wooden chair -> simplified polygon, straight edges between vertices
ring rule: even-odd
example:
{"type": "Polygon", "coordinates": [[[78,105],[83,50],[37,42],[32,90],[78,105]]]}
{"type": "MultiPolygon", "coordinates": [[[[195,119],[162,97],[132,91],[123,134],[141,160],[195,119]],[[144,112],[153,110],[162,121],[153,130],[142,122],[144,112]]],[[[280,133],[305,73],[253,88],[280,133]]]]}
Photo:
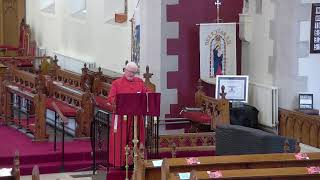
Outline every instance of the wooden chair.
{"type": "MultiPolygon", "coordinates": [[[[211,130],[215,129],[217,124],[230,124],[229,102],[225,99],[225,95],[221,99],[217,99],[207,96],[203,90],[203,87],[201,83],[201,80],[199,79],[197,88],[198,90],[195,94],[195,103],[196,111],[192,110],[193,111],[188,111],[188,108],[183,109],[180,114],[185,118],[190,120],[193,122],[201,124],[209,125],[211,130]]],[[[224,94],[224,89],[222,91],[224,94]]]]}
{"type": "MultiPolygon", "coordinates": [[[[27,24],[26,24],[24,19],[23,18],[20,24],[20,34],[19,43],[18,47],[10,45],[0,45],[0,48],[3,53],[4,51],[4,56],[12,56],[16,57],[21,56],[30,56],[34,57],[35,56],[36,48],[36,42],[33,40],[32,39],[31,34],[32,36],[30,26],[27,24]]],[[[32,67],[32,63],[28,60],[24,61],[22,61],[17,65],[19,66],[28,67],[32,67]]]]}

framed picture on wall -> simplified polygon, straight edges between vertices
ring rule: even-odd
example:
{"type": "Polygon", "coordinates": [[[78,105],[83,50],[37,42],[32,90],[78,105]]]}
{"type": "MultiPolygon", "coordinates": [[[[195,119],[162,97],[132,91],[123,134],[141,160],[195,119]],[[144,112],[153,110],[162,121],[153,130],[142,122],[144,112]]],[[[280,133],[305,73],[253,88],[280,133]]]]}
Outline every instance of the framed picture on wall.
{"type": "Polygon", "coordinates": [[[307,94],[301,93],[303,94],[299,94],[299,109],[313,109],[313,94],[307,94]]]}
{"type": "Polygon", "coordinates": [[[314,3],[312,4],[311,17],[310,40],[310,53],[320,53],[320,3],[314,3]]]}
{"type": "Polygon", "coordinates": [[[225,87],[226,99],[227,99],[232,102],[240,102],[247,103],[248,101],[248,87],[249,77],[244,75],[218,75],[216,78],[216,92],[215,90],[216,99],[220,99],[221,97],[220,95],[221,91],[221,87],[224,86],[225,87]]]}

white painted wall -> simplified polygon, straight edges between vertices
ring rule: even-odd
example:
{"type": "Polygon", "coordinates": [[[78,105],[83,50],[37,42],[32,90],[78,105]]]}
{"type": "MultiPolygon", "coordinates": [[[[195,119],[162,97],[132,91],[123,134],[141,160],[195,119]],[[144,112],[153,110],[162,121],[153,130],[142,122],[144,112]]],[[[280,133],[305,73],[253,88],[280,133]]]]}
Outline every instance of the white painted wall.
{"type": "Polygon", "coordinates": [[[310,38],[311,16],[311,3],[320,3],[320,0],[300,0],[302,1],[298,4],[301,6],[306,6],[305,10],[308,15],[309,15],[306,20],[305,18],[304,21],[299,21],[299,30],[300,32],[299,37],[299,41],[304,43],[308,48],[305,49],[309,52],[303,57],[299,58],[299,75],[307,77],[307,87],[305,92],[314,94],[313,95],[314,101],[314,108],[316,109],[320,109],[320,85],[319,81],[320,73],[319,69],[320,65],[320,54],[310,54],[309,46],[310,42],[310,38]]]}
{"type": "MultiPolygon", "coordinates": [[[[63,53],[67,56],[78,57],[83,57],[83,59],[88,58],[95,61],[97,65],[107,69],[111,69],[118,72],[122,72],[122,68],[126,60],[130,60],[131,30],[131,26],[130,22],[121,24],[112,23],[111,16],[115,11],[122,11],[124,6],[120,10],[119,1],[102,0],[98,1],[87,1],[86,4],[87,12],[84,18],[76,18],[71,15],[75,8],[70,1],[64,0],[55,0],[55,13],[48,13],[41,11],[40,0],[27,0],[26,7],[26,18],[31,27],[34,32],[37,43],[40,47],[47,49],[47,54],[51,55],[55,52],[63,53]],[[115,3],[116,10],[107,9],[105,5],[111,3],[115,3]]],[[[133,5],[134,1],[129,1],[129,18],[135,5],[133,5]]]]}
{"type": "Polygon", "coordinates": [[[249,0],[249,8],[248,13],[252,18],[252,38],[250,42],[243,42],[242,47],[242,74],[249,74],[250,80],[267,85],[276,86],[280,88],[279,95],[279,107],[290,109],[294,109],[298,107],[298,94],[302,92],[314,93],[314,108],[320,109],[320,96],[319,94],[320,86],[319,82],[320,72],[318,67],[320,67],[319,55],[309,53],[310,22],[311,10],[311,2],[319,2],[319,0],[278,0],[262,1],[262,14],[256,13],[256,0],[249,0]]]}
{"type": "Polygon", "coordinates": [[[256,14],[256,0],[249,0],[248,13],[252,18],[252,31],[251,29],[252,34],[252,38],[250,42],[242,42],[242,74],[250,75],[250,81],[261,84],[272,85],[273,78],[272,74],[268,71],[269,63],[269,57],[273,55],[273,41],[269,38],[270,28],[270,22],[274,17],[274,4],[270,1],[262,1],[263,5],[263,14],[256,14]]]}
{"type": "MultiPolygon", "coordinates": [[[[72,14],[75,7],[70,7],[72,1],[60,0],[55,0],[55,13],[47,13],[41,10],[39,1],[27,0],[27,20],[34,32],[38,46],[46,50],[47,55],[52,55],[56,52],[63,55],[86,61],[95,62],[97,66],[119,72],[122,72],[125,60],[131,60],[131,23],[119,24],[114,23],[112,19],[115,12],[123,12],[124,7],[121,0],[114,1],[114,0],[86,1],[87,15],[83,18],[75,18],[72,14]]],[[[167,23],[166,12],[166,4],[177,4],[179,0],[166,0],[162,1],[154,0],[141,0],[138,6],[141,20],[141,57],[140,61],[141,71],[140,75],[142,78],[146,65],[149,65],[151,74],[153,72],[152,82],[156,84],[157,91],[162,93],[161,106],[161,117],[170,112],[170,104],[177,104],[177,91],[174,89],[167,89],[167,71],[177,71],[177,56],[166,56],[166,50],[167,38],[178,38],[179,28],[178,23],[167,23]]],[[[129,20],[135,14],[137,19],[138,13],[136,11],[138,0],[129,0],[128,11],[129,20]]],[[[80,62],[68,63],[64,62],[65,67],[75,66],[79,66],[80,62]]],[[[71,68],[76,70],[76,67],[71,68]]]]}

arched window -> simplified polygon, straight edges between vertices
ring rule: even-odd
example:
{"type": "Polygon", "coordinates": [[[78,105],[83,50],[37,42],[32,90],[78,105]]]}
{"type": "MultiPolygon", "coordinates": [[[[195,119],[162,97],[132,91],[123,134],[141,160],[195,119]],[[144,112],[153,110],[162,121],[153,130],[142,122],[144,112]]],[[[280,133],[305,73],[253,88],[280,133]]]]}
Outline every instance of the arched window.
{"type": "Polygon", "coordinates": [[[48,13],[53,13],[51,14],[55,13],[55,0],[40,0],[40,7],[41,11],[48,13]]]}
{"type": "Polygon", "coordinates": [[[86,0],[69,0],[69,4],[70,12],[71,13],[73,17],[77,18],[81,18],[81,19],[86,17],[87,11],[87,4],[86,0]]]}

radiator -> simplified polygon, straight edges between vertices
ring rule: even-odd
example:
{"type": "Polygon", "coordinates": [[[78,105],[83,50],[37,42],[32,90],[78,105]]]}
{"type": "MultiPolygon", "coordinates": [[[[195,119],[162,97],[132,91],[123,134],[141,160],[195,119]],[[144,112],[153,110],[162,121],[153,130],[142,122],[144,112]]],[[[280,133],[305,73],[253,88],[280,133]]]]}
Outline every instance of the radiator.
{"type": "Polygon", "coordinates": [[[257,108],[259,111],[258,123],[261,125],[273,128],[278,126],[278,96],[279,88],[277,87],[269,86],[261,84],[250,82],[249,87],[249,104],[257,108]]]}

